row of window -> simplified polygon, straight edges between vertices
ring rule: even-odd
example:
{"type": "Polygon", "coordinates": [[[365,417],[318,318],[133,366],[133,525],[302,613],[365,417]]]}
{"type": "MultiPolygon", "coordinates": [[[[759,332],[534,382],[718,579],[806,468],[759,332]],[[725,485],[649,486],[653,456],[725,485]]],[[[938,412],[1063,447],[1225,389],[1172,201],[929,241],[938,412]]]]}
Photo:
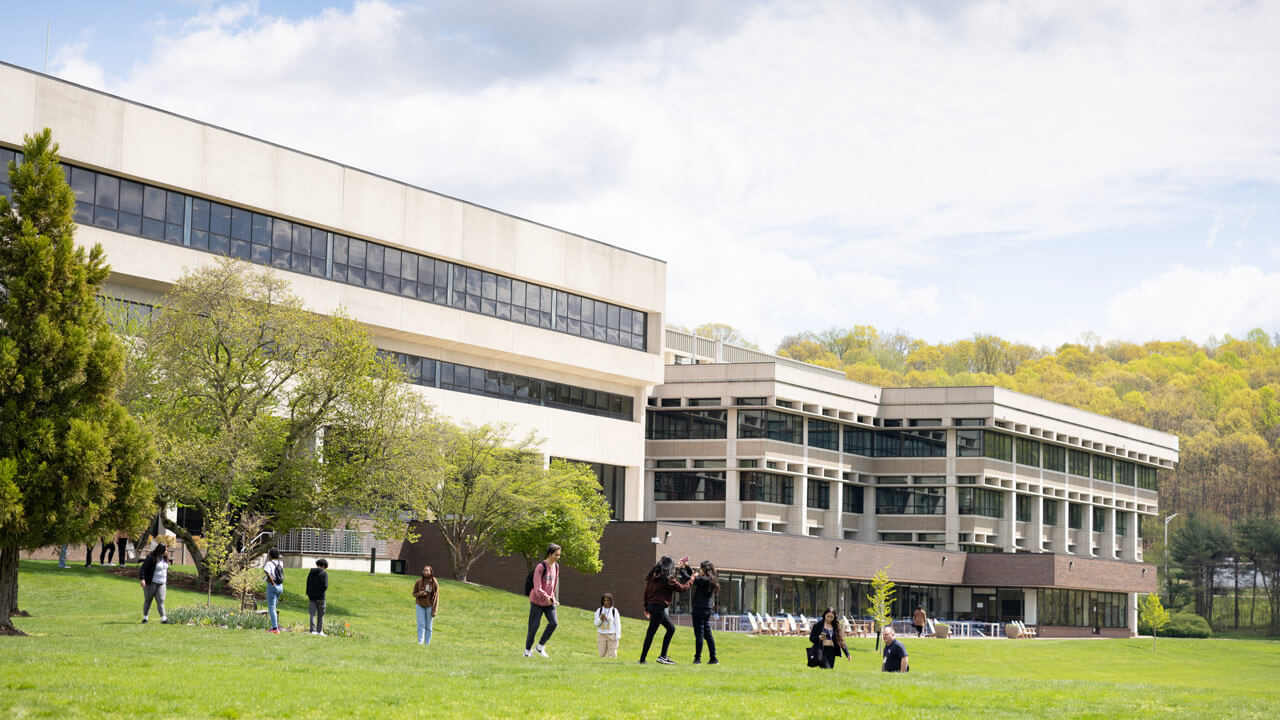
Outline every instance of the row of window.
{"type": "MultiPolygon", "coordinates": [[[[987,430],[956,430],[957,455],[961,457],[984,457],[1026,465],[1156,491],[1156,468],[1125,461],[987,430]]],[[[807,421],[807,444],[811,447],[869,457],[946,457],[945,430],[878,430],[858,428],[811,417],[807,421]]],[[[647,412],[646,438],[652,440],[695,439],[728,439],[728,410],[654,410],[647,412]]],[[[737,439],[766,439],[795,444],[805,444],[805,418],[778,410],[737,410],[737,439]]]]}
{"type": "MultiPolygon", "coordinates": [[[[646,350],[646,313],[325,230],[91,170],[63,164],[67,180],[76,195],[75,220],[80,223],[222,255],[228,255],[259,264],[548,329],[627,348],[646,350]]],[[[13,160],[21,163],[21,153],[0,147],[0,167],[13,160]]],[[[10,194],[5,172],[0,193],[10,194]]]]}
{"type": "MultiPolygon", "coordinates": [[[[654,501],[723,501],[725,497],[725,471],[664,472],[654,472],[654,501]]],[[[789,505],[793,502],[794,490],[794,479],[786,476],[754,471],[741,473],[739,480],[739,496],[742,501],[761,502],[789,505]]]]}
{"type": "Polygon", "coordinates": [[[408,382],[423,386],[487,396],[506,400],[631,421],[633,417],[633,401],[632,397],[494,370],[489,370],[397,352],[380,350],[379,354],[392,358],[402,369],[408,382]]]}
{"type": "Polygon", "coordinates": [[[1156,468],[1080,450],[1066,448],[1027,438],[1016,438],[989,430],[957,430],[957,455],[989,458],[1059,472],[1150,490],[1157,490],[1156,468]]]}
{"type": "Polygon", "coordinates": [[[1127,628],[1128,600],[1127,594],[1048,588],[1037,589],[1037,623],[1043,626],[1063,626],[1109,628],[1127,628]]]}
{"type": "MultiPolygon", "coordinates": [[[[378,350],[379,355],[389,357],[401,367],[406,381],[418,385],[487,396],[508,400],[630,421],[634,419],[634,403],[631,397],[499,371],[482,369],[388,350],[378,350]]],[[[115,326],[145,321],[156,311],[153,305],[114,298],[101,297],[109,321],[115,326]]]]}

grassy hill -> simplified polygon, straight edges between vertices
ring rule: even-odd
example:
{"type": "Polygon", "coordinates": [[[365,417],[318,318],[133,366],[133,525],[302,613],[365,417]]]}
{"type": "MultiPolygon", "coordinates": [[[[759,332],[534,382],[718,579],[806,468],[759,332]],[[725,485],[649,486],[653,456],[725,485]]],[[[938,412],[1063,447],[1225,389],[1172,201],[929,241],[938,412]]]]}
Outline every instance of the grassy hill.
{"type": "MultiPolygon", "coordinates": [[[[157,624],[139,625],[141,594],[137,582],[92,568],[57,569],[55,562],[23,562],[19,603],[34,616],[18,623],[32,637],[0,639],[0,718],[171,718],[410,718],[535,716],[553,718],[705,717],[1153,717],[1275,718],[1280,712],[1280,642],[1162,639],[1153,655],[1150,640],[907,641],[913,671],[904,677],[880,674],[871,639],[854,640],[853,660],[827,672],[803,667],[804,639],[718,634],[722,666],[692,666],[692,631],[681,627],[671,648],[676,667],[636,664],[644,628],[640,622],[626,619],[619,661],[597,659],[590,613],[563,607],[548,659],[522,657],[527,600],[489,588],[444,582],[432,647],[417,646],[409,577],[331,571],[328,623],[348,623],[361,637],[345,638],[157,624]]],[[[305,570],[289,570],[281,609],[282,623],[306,625],[305,570]]],[[[204,595],[171,590],[169,608],[205,602],[204,595]]]]}

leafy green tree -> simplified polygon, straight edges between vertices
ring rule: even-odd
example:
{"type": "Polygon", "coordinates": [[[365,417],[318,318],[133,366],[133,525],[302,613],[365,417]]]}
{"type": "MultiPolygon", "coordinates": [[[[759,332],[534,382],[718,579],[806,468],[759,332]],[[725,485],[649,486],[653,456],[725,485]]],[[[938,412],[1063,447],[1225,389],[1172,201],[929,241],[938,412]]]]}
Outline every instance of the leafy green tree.
{"type": "Polygon", "coordinates": [[[1159,631],[1170,622],[1170,615],[1161,602],[1157,593],[1150,593],[1139,603],[1139,609],[1142,620],[1152,628],[1153,640],[1153,653],[1155,650],[1156,637],[1159,631]]]}
{"type": "Polygon", "coordinates": [[[1231,552],[1233,547],[1230,530],[1221,518],[1207,513],[1191,512],[1171,535],[1169,551],[1171,558],[1185,577],[1191,580],[1195,593],[1195,613],[1211,621],[1213,602],[1215,577],[1224,560],[1231,552]]]}
{"type": "Polygon", "coordinates": [[[454,578],[465,582],[475,562],[486,555],[503,552],[506,534],[531,523],[536,516],[559,502],[551,472],[543,467],[536,440],[532,435],[512,441],[510,425],[460,425],[439,423],[439,461],[409,468],[411,486],[406,495],[407,505],[419,519],[434,521],[448,550],[454,578]]]}
{"type": "MultiPolygon", "coordinates": [[[[227,258],[180,277],[134,342],[127,398],[133,411],[151,426],[159,447],[158,489],[161,501],[199,510],[205,547],[185,527],[172,527],[196,562],[201,582],[222,571],[231,546],[243,543],[240,519],[244,514],[266,515],[276,538],[294,527],[331,527],[338,513],[371,513],[383,534],[396,535],[400,503],[393,477],[382,472],[390,465],[394,440],[423,413],[409,410],[413,393],[391,360],[379,356],[366,331],[342,312],[310,313],[280,275],[227,258]]],[[[267,551],[274,541],[255,548],[258,553],[267,551]]]]}
{"type": "Polygon", "coordinates": [[[585,464],[553,460],[549,469],[550,483],[554,486],[547,506],[527,517],[526,521],[503,533],[503,549],[507,554],[522,554],[529,569],[544,556],[547,545],[553,542],[562,547],[561,563],[587,574],[598,573],[603,567],[599,558],[600,540],[609,521],[610,508],[593,471],[585,464]]]}
{"type": "Polygon", "coordinates": [[[1237,539],[1237,546],[1241,554],[1248,559],[1261,577],[1270,608],[1269,634],[1276,635],[1280,630],[1280,518],[1255,516],[1238,523],[1235,528],[1237,539]]]}
{"type": "Polygon", "coordinates": [[[19,551],[81,540],[140,525],[154,492],[148,477],[153,459],[150,439],[114,398],[122,379],[123,353],[95,295],[110,273],[99,245],[87,251],[75,245],[74,196],[65,179],[49,129],[24,139],[24,163],[8,167],[14,202],[0,196],[0,429],[0,549],[0,633],[16,632],[9,617],[17,608],[19,551]]]}
{"type": "Polygon", "coordinates": [[[892,564],[878,570],[871,579],[871,593],[867,596],[870,614],[873,620],[873,626],[876,633],[876,649],[880,646],[881,630],[892,622],[891,610],[894,599],[896,583],[889,579],[888,572],[892,564]]]}

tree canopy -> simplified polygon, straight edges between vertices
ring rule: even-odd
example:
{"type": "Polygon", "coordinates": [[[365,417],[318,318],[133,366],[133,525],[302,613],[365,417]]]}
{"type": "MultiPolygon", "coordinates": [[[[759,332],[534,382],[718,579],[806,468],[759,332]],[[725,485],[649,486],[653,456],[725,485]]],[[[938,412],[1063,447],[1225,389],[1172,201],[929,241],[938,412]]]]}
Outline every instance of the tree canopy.
{"type": "Polygon", "coordinates": [[[225,258],[181,277],[131,344],[131,374],[126,396],[131,409],[153,429],[159,448],[159,501],[197,510],[203,524],[200,536],[180,526],[172,528],[199,564],[202,581],[226,559],[229,546],[243,545],[240,517],[245,514],[264,515],[277,536],[295,527],[332,526],[335,513],[371,513],[385,533],[396,534],[400,503],[394,475],[381,472],[392,465],[393,439],[404,434],[407,426],[424,420],[429,411],[414,402],[412,392],[391,360],[379,356],[368,334],[343,312],[311,313],[276,273],[225,258]],[[216,549],[205,563],[211,540],[226,546],[216,549]]]}

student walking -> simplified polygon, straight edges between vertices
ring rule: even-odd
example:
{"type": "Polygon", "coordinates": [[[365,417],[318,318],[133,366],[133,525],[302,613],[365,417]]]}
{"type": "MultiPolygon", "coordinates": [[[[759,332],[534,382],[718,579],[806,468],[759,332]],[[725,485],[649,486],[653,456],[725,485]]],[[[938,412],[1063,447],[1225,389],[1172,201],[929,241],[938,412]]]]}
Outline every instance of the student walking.
{"type": "Polygon", "coordinates": [[[709,653],[709,664],[713,665],[718,664],[714,639],[710,625],[710,620],[714,610],[714,600],[720,588],[716,571],[713,564],[705,559],[700,564],[697,574],[694,579],[691,604],[693,628],[695,637],[695,649],[694,664],[700,664],[704,639],[709,653]]]}
{"type": "Polygon", "coordinates": [[[433,620],[438,610],[438,582],[434,575],[432,567],[428,565],[423,567],[421,577],[415,582],[412,593],[415,600],[415,608],[417,620],[417,638],[420,645],[430,645],[432,636],[433,620]]]}
{"type": "Polygon", "coordinates": [[[917,633],[917,637],[922,637],[924,632],[927,621],[927,616],[923,606],[918,606],[914,612],[912,620],[913,626],[917,633]]]}
{"type": "Polygon", "coordinates": [[[320,558],[315,561],[316,567],[311,569],[308,575],[306,586],[306,593],[309,600],[309,632],[314,635],[324,636],[323,627],[323,622],[326,604],[326,595],[328,584],[327,570],[328,564],[326,559],[320,558]]]}
{"type": "Polygon", "coordinates": [[[264,572],[267,588],[268,615],[272,627],[267,631],[276,634],[280,633],[277,608],[278,602],[283,592],[284,574],[279,552],[275,547],[268,551],[268,560],[264,566],[264,572]]]}
{"type": "Polygon", "coordinates": [[[678,571],[674,562],[669,556],[663,556],[646,576],[646,585],[644,593],[645,608],[649,623],[642,649],[639,663],[644,664],[655,634],[659,625],[665,628],[661,652],[656,661],[660,664],[672,665],[676,663],[668,657],[669,646],[676,628],[667,615],[667,611],[675,591],[686,591],[691,587],[692,580],[687,557],[681,559],[678,571]]]}
{"type": "Polygon", "coordinates": [[[544,648],[558,625],[556,614],[556,608],[558,604],[558,586],[559,570],[558,561],[562,554],[561,546],[553,543],[548,546],[544,560],[539,562],[532,572],[529,581],[529,591],[530,607],[524,656],[529,658],[536,649],[537,654],[543,657],[550,657],[544,648]],[[534,639],[544,616],[548,622],[536,647],[534,649],[534,639]]]}
{"type": "Polygon", "coordinates": [[[847,661],[850,657],[845,640],[842,626],[838,619],[834,608],[828,606],[824,611],[821,619],[812,626],[809,637],[812,644],[821,645],[822,655],[822,661],[819,666],[826,669],[832,669],[838,652],[842,653],[847,661]]]}
{"type": "Polygon", "coordinates": [[[600,657],[605,658],[616,658],[621,635],[621,625],[619,613],[614,605],[613,594],[606,593],[601,597],[600,606],[595,612],[593,622],[598,631],[597,636],[597,644],[600,657]]]}
{"type": "Polygon", "coordinates": [[[140,583],[144,592],[144,603],[142,623],[147,623],[150,609],[153,599],[160,614],[162,624],[170,624],[165,609],[165,601],[167,582],[167,570],[170,564],[167,555],[167,546],[159,542],[143,563],[140,569],[140,583]]]}

